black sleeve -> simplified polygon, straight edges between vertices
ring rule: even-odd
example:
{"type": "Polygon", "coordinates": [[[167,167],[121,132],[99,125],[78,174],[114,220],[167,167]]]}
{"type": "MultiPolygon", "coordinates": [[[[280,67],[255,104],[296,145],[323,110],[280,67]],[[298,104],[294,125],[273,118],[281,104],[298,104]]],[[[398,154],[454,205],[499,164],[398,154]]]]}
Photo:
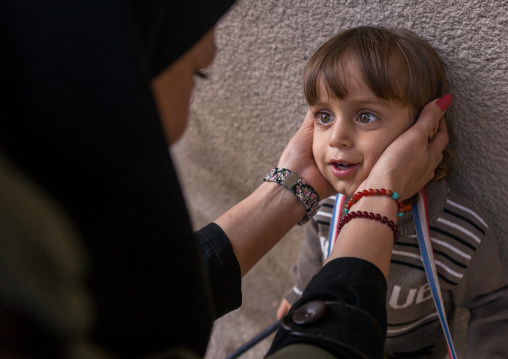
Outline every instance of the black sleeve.
{"type": "Polygon", "coordinates": [[[227,236],[216,223],[211,223],[195,233],[203,253],[203,260],[208,281],[212,296],[215,316],[216,319],[233,310],[237,309],[242,304],[241,283],[241,272],[240,267],[231,245],[227,236]]]}
{"type": "Polygon", "coordinates": [[[318,346],[342,358],[382,358],[386,331],[386,295],[387,287],[385,278],[379,269],[369,262],[355,258],[340,258],[332,261],[323,267],[321,271],[312,279],[300,300],[296,302],[289,313],[281,321],[281,327],[277,333],[269,353],[269,355],[288,345],[298,343],[306,343],[318,346]]]}

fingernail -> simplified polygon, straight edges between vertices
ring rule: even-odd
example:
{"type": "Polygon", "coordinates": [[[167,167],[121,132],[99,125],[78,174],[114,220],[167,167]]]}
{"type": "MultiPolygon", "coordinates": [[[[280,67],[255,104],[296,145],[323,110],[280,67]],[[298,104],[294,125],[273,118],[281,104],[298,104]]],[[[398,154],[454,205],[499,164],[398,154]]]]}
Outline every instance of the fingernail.
{"type": "Polygon", "coordinates": [[[453,101],[453,95],[449,94],[446,94],[437,101],[436,104],[442,111],[443,112],[450,106],[453,101]]]}

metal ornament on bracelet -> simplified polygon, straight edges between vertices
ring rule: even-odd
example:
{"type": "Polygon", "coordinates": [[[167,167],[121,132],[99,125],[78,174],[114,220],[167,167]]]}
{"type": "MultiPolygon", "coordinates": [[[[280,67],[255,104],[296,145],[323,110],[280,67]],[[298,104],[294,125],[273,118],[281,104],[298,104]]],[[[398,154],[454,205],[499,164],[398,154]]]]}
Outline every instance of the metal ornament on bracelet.
{"type": "Polygon", "coordinates": [[[319,197],[316,191],[302,178],[297,174],[285,168],[273,168],[262,181],[276,182],[293,193],[297,197],[301,200],[305,207],[306,213],[297,225],[302,225],[308,222],[318,210],[319,197]]]}

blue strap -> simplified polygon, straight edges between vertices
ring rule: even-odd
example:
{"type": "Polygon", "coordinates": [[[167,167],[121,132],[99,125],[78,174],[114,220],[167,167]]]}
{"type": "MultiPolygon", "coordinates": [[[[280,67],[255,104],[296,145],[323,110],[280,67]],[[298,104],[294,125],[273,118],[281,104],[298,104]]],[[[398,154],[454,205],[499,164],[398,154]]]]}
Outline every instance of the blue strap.
{"type": "Polygon", "coordinates": [[[440,288],[432,247],[431,240],[430,231],[428,223],[427,205],[426,194],[423,188],[418,194],[417,204],[412,206],[413,216],[423,263],[424,265],[426,274],[436,307],[443,330],[447,342],[449,357],[452,359],[457,359],[448,325],[440,288]]]}
{"type": "Polygon", "coordinates": [[[326,257],[327,259],[330,254],[337,237],[337,226],[341,216],[340,217],[341,208],[346,196],[342,194],[338,193],[335,198],[335,202],[331,220],[329,233],[328,246],[326,257]]]}

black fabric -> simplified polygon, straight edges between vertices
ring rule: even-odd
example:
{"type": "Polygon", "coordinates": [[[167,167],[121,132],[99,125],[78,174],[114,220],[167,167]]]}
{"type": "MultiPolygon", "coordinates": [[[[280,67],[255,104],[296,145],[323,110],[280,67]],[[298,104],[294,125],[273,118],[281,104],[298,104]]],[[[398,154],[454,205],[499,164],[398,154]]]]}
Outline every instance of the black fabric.
{"type": "Polygon", "coordinates": [[[242,302],[241,283],[241,269],[228,238],[221,228],[216,223],[211,223],[195,233],[201,248],[205,265],[205,270],[211,290],[214,307],[214,315],[216,319],[240,307],[242,302]]]}
{"type": "Polygon", "coordinates": [[[151,75],[155,76],[185,52],[209,30],[213,27],[223,14],[231,7],[235,0],[195,0],[173,1],[147,0],[127,0],[131,5],[141,40],[149,66],[151,75]]]}
{"type": "MultiPolygon", "coordinates": [[[[93,261],[89,281],[97,311],[97,322],[94,337],[99,344],[123,357],[133,357],[177,345],[193,348],[202,355],[205,351],[213,317],[198,249],[193,237],[186,209],[149,88],[150,76],[154,67],[145,64],[133,36],[132,9],[121,1],[62,1],[6,0],[0,4],[0,149],[63,206],[74,220],[93,261]]],[[[184,47],[175,47],[151,57],[162,59],[168,52],[167,64],[179,56],[184,47]]],[[[172,43],[171,32],[167,27],[168,32],[161,34],[160,42],[172,43]]],[[[179,14],[156,14],[167,21],[179,14]]],[[[200,27],[193,38],[205,34],[200,27]]],[[[210,22],[219,19],[214,15],[210,22]]]]}
{"type": "Polygon", "coordinates": [[[304,343],[313,344],[327,350],[340,358],[383,358],[384,339],[386,334],[386,295],[387,287],[385,278],[379,269],[371,263],[357,258],[340,258],[327,263],[311,281],[305,290],[302,296],[292,307],[290,311],[282,321],[282,326],[278,331],[268,354],[272,354],[283,347],[297,343],[304,343]],[[296,324],[292,319],[292,314],[305,304],[317,300],[326,301],[327,312],[316,321],[312,323],[296,324]]]}

